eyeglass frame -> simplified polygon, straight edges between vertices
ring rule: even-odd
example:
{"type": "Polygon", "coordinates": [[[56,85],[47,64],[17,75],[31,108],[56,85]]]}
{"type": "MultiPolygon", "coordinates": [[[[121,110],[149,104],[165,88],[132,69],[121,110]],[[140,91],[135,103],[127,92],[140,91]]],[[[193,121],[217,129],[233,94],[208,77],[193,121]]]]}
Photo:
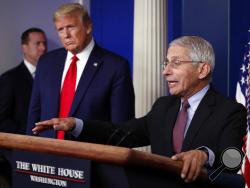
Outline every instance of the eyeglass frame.
{"type": "Polygon", "coordinates": [[[179,60],[177,59],[170,61],[166,58],[161,65],[163,70],[165,69],[168,64],[172,67],[175,68],[177,68],[184,63],[204,63],[201,61],[195,61],[191,60],[193,61],[187,60],[179,60]]]}

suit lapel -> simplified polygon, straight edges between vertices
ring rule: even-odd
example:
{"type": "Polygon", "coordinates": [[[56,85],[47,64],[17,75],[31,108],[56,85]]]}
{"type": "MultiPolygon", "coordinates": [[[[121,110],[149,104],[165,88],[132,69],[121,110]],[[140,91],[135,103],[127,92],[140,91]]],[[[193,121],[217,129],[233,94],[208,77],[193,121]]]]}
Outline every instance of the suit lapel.
{"type": "Polygon", "coordinates": [[[27,67],[25,65],[23,61],[20,66],[20,70],[23,74],[22,75],[24,81],[25,79],[25,84],[26,84],[30,87],[28,88],[32,88],[33,80],[33,78],[27,67]]]}
{"type": "Polygon", "coordinates": [[[94,49],[93,49],[87,62],[82,74],[77,87],[71,109],[69,114],[72,115],[73,115],[82,98],[83,98],[92,80],[97,71],[100,67],[102,62],[100,59],[100,53],[99,55],[100,49],[95,45],[94,49]]]}
{"type": "Polygon", "coordinates": [[[196,136],[198,133],[200,128],[205,124],[206,120],[210,117],[213,112],[213,111],[215,104],[215,99],[213,94],[210,89],[202,100],[197,109],[190,124],[189,128],[187,132],[184,140],[183,145],[182,151],[184,151],[188,150],[193,140],[196,136]]]}
{"type": "Polygon", "coordinates": [[[62,76],[65,63],[67,54],[67,51],[63,50],[62,54],[57,57],[59,58],[54,59],[53,62],[51,62],[53,65],[53,70],[51,65],[51,69],[52,73],[47,75],[52,75],[51,78],[51,93],[53,93],[49,96],[51,96],[51,101],[53,101],[53,105],[51,105],[51,110],[56,118],[58,115],[59,103],[60,99],[61,85],[62,76]]]}

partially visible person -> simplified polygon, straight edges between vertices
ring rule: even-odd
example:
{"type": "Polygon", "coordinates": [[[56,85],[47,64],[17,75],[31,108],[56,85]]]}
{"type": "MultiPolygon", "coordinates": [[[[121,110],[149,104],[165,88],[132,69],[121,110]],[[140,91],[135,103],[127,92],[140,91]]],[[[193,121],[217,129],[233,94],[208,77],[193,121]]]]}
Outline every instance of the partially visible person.
{"type": "Polygon", "coordinates": [[[45,54],[47,47],[47,43],[46,36],[43,30],[39,28],[30,28],[22,33],[21,40],[21,47],[23,54],[23,59],[21,63],[16,67],[4,73],[0,77],[0,131],[3,132],[25,134],[27,121],[29,103],[31,95],[33,81],[35,74],[37,62],[41,55],[45,54]]]}
{"type": "Polygon", "coordinates": [[[201,169],[205,166],[209,168],[218,168],[221,164],[221,154],[229,147],[234,147],[240,150],[243,143],[243,137],[246,132],[246,110],[244,106],[232,100],[217,93],[211,84],[212,76],[215,64],[215,57],[213,49],[210,43],[201,37],[193,36],[184,36],[172,41],[169,46],[166,58],[163,65],[163,75],[165,76],[171,96],[160,97],[154,104],[150,112],[143,117],[116,125],[109,122],[105,122],[83,119],[84,123],[81,127],[77,125],[74,118],[53,118],[46,121],[38,122],[33,130],[34,134],[37,134],[48,129],[63,130],[70,133],[76,140],[99,143],[103,144],[108,143],[130,147],[142,146],[151,144],[152,152],[164,156],[170,157],[174,160],[179,160],[183,162],[182,169],[180,175],[186,182],[193,182],[198,176],[201,169]]]}
{"type": "MultiPolygon", "coordinates": [[[[30,28],[22,33],[21,38],[21,47],[23,55],[23,59],[20,64],[16,67],[4,73],[0,77],[0,132],[5,132],[19,134],[26,134],[26,128],[28,112],[29,103],[31,95],[33,81],[35,74],[37,62],[41,55],[45,54],[47,49],[47,41],[45,32],[39,28],[30,28]]],[[[11,186],[11,170],[10,163],[6,159],[10,160],[11,152],[5,150],[1,150],[0,157],[0,187],[6,187],[6,188],[11,186]]]]}
{"type": "MultiPolygon", "coordinates": [[[[34,84],[29,112],[28,121],[27,134],[31,134],[36,122],[56,117],[74,117],[80,125],[82,123],[81,119],[97,119],[115,122],[119,122],[130,119],[134,117],[134,92],[128,64],[127,60],[99,46],[94,40],[92,34],[92,23],[87,11],[83,6],[77,3],[69,3],[61,6],[54,12],[54,23],[61,42],[64,47],[53,51],[41,57],[38,63],[37,71],[34,84]]],[[[70,139],[68,136],[51,130],[48,130],[39,135],[39,136],[63,139],[70,139]]]]}

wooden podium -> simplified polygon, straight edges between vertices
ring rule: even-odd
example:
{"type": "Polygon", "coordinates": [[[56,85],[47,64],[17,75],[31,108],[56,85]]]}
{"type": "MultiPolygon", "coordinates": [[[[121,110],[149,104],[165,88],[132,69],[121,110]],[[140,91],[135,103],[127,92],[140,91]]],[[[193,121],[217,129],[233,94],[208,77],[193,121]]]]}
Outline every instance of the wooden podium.
{"type": "Polygon", "coordinates": [[[38,153],[51,154],[60,156],[77,158],[83,160],[87,160],[91,161],[91,174],[90,187],[107,188],[115,188],[117,187],[122,188],[155,187],[159,188],[164,187],[164,188],[169,187],[209,187],[207,179],[207,173],[205,169],[202,170],[198,179],[195,183],[185,183],[179,176],[182,165],[182,163],[178,161],[174,161],[169,158],[153,154],[146,153],[139,151],[127,148],[87,143],[72,141],[38,137],[4,133],[0,133],[0,148],[38,153]]]}

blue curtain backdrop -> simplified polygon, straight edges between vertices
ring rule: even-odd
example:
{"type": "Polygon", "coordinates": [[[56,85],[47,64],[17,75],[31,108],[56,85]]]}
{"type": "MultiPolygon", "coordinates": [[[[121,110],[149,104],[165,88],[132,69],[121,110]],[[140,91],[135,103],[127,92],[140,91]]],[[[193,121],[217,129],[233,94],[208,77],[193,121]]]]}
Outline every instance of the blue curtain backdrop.
{"type": "Polygon", "coordinates": [[[131,71],[132,73],[133,49],[133,22],[134,4],[134,0],[116,1],[118,0],[91,0],[91,16],[93,21],[94,29],[93,35],[98,44],[124,57],[129,60],[131,71]]]}

